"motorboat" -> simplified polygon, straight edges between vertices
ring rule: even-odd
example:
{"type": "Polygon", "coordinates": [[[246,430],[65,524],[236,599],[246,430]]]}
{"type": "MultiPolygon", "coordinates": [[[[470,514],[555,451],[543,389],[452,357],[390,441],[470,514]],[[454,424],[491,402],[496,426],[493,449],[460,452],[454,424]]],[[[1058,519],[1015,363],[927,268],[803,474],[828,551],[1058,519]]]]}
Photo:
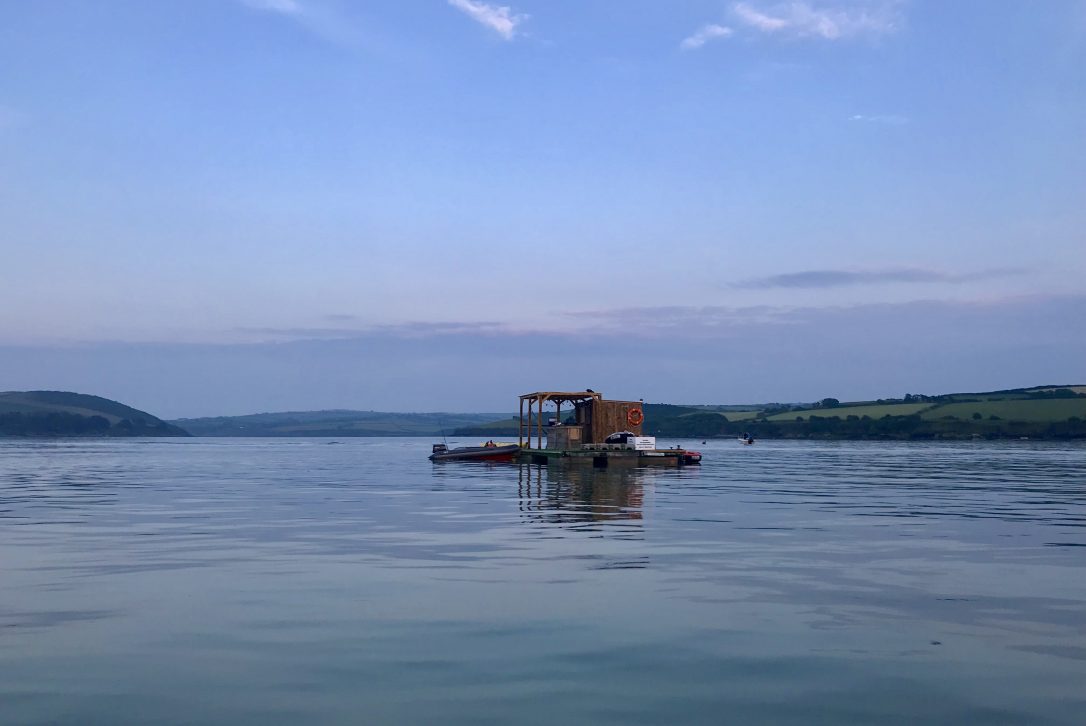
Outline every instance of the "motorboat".
{"type": "Polygon", "coordinates": [[[446,444],[434,444],[429,459],[434,462],[441,461],[511,461],[520,450],[520,446],[516,444],[499,444],[489,441],[485,444],[477,446],[458,447],[449,449],[446,444]]]}
{"type": "Polygon", "coordinates": [[[701,452],[692,450],[683,450],[682,456],[683,458],[683,464],[688,465],[701,463],[702,456],[701,452]]]}

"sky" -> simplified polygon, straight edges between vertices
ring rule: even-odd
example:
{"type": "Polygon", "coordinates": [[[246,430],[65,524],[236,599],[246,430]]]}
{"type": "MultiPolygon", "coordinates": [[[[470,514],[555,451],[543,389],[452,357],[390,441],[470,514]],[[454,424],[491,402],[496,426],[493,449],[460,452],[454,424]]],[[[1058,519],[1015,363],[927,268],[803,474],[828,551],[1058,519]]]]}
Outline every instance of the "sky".
{"type": "Polygon", "coordinates": [[[0,390],[53,389],[99,394],[169,417],[331,408],[413,411],[513,410],[520,392],[591,387],[611,397],[677,403],[845,400],[1086,381],[1086,1],[774,1],[432,0],[188,0],[184,2],[0,0],[0,390]]]}

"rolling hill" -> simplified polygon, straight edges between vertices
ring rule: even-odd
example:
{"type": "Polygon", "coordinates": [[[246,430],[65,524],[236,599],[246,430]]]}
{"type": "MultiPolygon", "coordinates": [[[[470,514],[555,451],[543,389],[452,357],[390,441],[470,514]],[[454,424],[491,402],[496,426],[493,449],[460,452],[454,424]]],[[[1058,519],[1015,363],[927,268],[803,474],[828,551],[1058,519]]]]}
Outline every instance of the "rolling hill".
{"type": "Polygon", "coordinates": [[[188,432],[148,413],[105,398],[86,394],[58,391],[0,392],[0,436],[187,436],[188,432]]]}
{"type": "Polygon", "coordinates": [[[197,436],[236,437],[290,437],[303,436],[330,437],[405,436],[440,436],[442,432],[449,433],[460,427],[479,425],[503,416],[498,413],[399,413],[347,410],[264,413],[238,416],[178,419],[170,422],[197,436]]]}

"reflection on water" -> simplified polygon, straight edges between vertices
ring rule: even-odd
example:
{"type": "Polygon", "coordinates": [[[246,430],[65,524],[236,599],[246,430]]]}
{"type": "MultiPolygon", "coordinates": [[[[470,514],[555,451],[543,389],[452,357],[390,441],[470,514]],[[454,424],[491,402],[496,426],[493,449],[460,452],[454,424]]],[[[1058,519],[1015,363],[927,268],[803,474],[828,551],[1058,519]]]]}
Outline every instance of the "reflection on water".
{"type": "Polygon", "coordinates": [[[0,441],[0,723],[685,723],[1080,723],[1086,704],[1086,449],[1077,445],[793,442],[709,442],[702,467],[644,469],[475,464],[434,466],[426,460],[430,442],[415,439],[275,440],[0,441]]]}
{"type": "Polygon", "coordinates": [[[655,470],[642,468],[571,466],[520,464],[518,468],[517,488],[520,510],[530,515],[529,520],[558,525],[642,519],[646,484],[651,483],[655,470]]]}

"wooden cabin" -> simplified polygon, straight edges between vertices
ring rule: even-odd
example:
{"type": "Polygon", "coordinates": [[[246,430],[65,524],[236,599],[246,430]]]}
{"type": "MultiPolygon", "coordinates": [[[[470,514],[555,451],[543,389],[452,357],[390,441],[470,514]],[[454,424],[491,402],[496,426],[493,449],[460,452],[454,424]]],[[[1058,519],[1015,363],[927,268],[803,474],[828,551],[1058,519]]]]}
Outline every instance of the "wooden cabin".
{"type": "Polygon", "coordinates": [[[579,450],[586,444],[602,444],[608,435],[626,430],[640,437],[644,420],[643,401],[606,401],[600,393],[590,390],[574,392],[543,391],[520,395],[519,445],[523,448],[542,449],[544,436],[549,450],[579,450]],[[544,405],[554,404],[556,412],[544,412],[544,405]],[[563,413],[563,404],[569,407],[563,413]]]}

